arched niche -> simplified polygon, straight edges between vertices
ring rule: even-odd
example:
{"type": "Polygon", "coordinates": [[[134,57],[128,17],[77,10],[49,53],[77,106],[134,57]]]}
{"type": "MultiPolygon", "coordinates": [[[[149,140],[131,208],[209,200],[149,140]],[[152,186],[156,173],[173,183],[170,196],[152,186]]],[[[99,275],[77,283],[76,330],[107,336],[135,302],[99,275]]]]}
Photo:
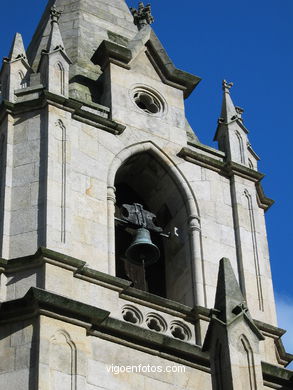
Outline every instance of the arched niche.
{"type": "Polygon", "coordinates": [[[61,95],[65,95],[65,73],[64,68],[61,62],[58,62],[56,65],[56,85],[58,85],[59,92],[61,95]]]}
{"type": "Polygon", "coordinates": [[[68,332],[60,328],[50,339],[49,354],[49,389],[53,390],[59,387],[62,382],[62,390],[76,390],[77,360],[77,352],[75,344],[72,340],[68,332]]]}
{"type": "Polygon", "coordinates": [[[200,238],[196,239],[194,232],[199,232],[197,207],[192,194],[187,192],[188,183],[176,171],[176,167],[163,158],[152,145],[141,145],[131,153],[124,154],[126,158],[122,160],[120,155],[116,160],[116,170],[114,176],[112,171],[113,182],[109,188],[115,190],[115,218],[121,217],[120,212],[122,204],[128,204],[139,203],[157,216],[157,224],[163,228],[165,233],[171,232],[170,238],[163,237],[156,233],[151,233],[152,241],[159,247],[161,254],[160,260],[146,269],[146,285],[143,284],[144,277],[142,267],[130,265],[125,260],[125,251],[134,239],[135,233],[126,229],[118,223],[115,227],[115,272],[117,276],[131,280],[135,287],[143,289],[155,294],[189,305],[193,305],[199,300],[195,297],[202,294],[196,294],[196,281],[201,280],[202,273],[200,256],[195,255],[200,252],[200,238]]]}

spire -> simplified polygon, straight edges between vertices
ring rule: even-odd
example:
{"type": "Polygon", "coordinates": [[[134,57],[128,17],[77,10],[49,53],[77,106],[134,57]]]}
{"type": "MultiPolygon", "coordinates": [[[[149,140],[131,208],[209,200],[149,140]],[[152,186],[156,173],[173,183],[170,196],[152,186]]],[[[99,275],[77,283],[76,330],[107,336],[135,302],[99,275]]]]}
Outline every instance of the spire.
{"type": "MultiPolygon", "coordinates": [[[[230,389],[244,389],[252,388],[249,384],[254,384],[253,389],[258,390],[263,389],[263,379],[262,374],[259,342],[264,339],[264,337],[252,319],[230,263],[227,258],[221,258],[219,267],[217,287],[214,309],[211,310],[211,320],[206,335],[203,347],[203,351],[209,351],[211,359],[211,372],[213,388],[230,389]],[[245,376],[241,374],[244,370],[249,375],[245,376]]],[[[228,89],[229,85],[224,88],[228,89]]]]}
{"type": "Polygon", "coordinates": [[[23,42],[22,36],[20,33],[16,33],[14,39],[9,55],[9,57],[10,61],[11,61],[22,58],[22,59],[26,59],[26,53],[23,42]]]}
{"type": "Polygon", "coordinates": [[[228,258],[222,258],[220,262],[216,295],[215,302],[215,307],[216,311],[219,311],[219,317],[222,321],[227,323],[235,316],[234,309],[241,305],[245,308],[245,301],[236,278],[230,262],[228,258]]]}
{"type": "Polygon", "coordinates": [[[51,50],[62,43],[65,51],[73,63],[70,69],[71,78],[82,74],[95,80],[97,79],[97,68],[90,60],[94,52],[100,45],[103,40],[112,40],[121,44],[125,44],[137,34],[137,28],[133,22],[133,18],[125,0],[48,0],[48,4],[28,48],[27,53],[34,70],[37,70],[42,51],[47,50],[49,45],[51,50]],[[52,15],[52,6],[55,6],[58,11],[62,9],[62,16],[58,22],[58,15],[52,15]],[[50,43],[48,42],[51,30],[53,29],[50,43]]]}
{"type": "Polygon", "coordinates": [[[61,14],[61,12],[57,10],[55,5],[53,5],[50,11],[51,25],[51,30],[47,45],[47,49],[46,47],[47,52],[51,52],[57,50],[64,50],[64,46],[59,27],[59,21],[61,14]]]}
{"type": "Polygon", "coordinates": [[[223,93],[223,100],[222,104],[221,117],[219,118],[219,122],[224,123],[229,123],[234,120],[238,118],[238,114],[235,106],[231,98],[230,91],[231,87],[232,88],[233,84],[232,82],[228,83],[225,79],[222,83],[223,93]]]}
{"type": "MultiPolygon", "coordinates": [[[[214,309],[213,310],[211,327],[214,321],[220,322],[227,327],[235,320],[240,317],[243,317],[251,329],[261,341],[263,336],[254,323],[248,309],[244,298],[230,262],[228,258],[222,258],[220,261],[218,276],[217,286],[214,309]]],[[[208,339],[209,335],[205,338],[208,339]]]]}

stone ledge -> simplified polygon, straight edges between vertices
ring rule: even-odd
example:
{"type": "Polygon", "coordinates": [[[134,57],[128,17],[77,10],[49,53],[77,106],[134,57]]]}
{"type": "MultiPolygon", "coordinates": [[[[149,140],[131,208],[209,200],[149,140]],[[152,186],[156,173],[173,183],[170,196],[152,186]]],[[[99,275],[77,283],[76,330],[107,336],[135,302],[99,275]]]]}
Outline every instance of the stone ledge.
{"type": "Polygon", "coordinates": [[[101,332],[103,333],[105,339],[105,334],[117,340],[119,339],[132,344],[132,347],[136,348],[141,346],[148,349],[148,352],[152,353],[152,350],[157,351],[166,356],[168,355],[170,360],[176,360],[173,358],[179,358],[183,360],[187,363],[195,363],[206,371],[210,372],[210,365],[208,353],[203,352],[199,346],[193,345],[187,343],[153,331],[141,328],[132,324],[108,317],[100,324],[91,328],[88,332],[88,334],[97,335],[101,332]]]}
{"type": "Polygon", "coordinates": [[[125,130],[126,126],[122,125],[103,116],[94,113],[87,109],[83,109],[84,103],[58,95],[52,93],[44,90],[41,95],[41,96],[35,99],[27,100],[17,103],[12,103],[4,100],[0,106],[0,121],[2,121],[6,114],[17,115],[31,111],[41,109],[50,104],[64,109],[71,112],[73,118],[78,121],[82,122],[111,133],[115,135],[119,135],[125,130]]]}
{"type": "Polygon", "coordinates": [[[277,384],[282,386],[286,386],[287,387],[282,387],[283,390],[288,390],[292,389],[293,385],[293,371],[282,368],[262,361],[263,380],[269,383],[277,384]]]}
{"type": "Polygon", "coordinates": [[[110,312],[104,310],[96,307],[79,302],[63,296],[58,295],[48,291],[32,287],[28,291],[23,298],[2,303],[0,307],[0,325],[42,315],[68,322],[81,326],[86,327],[88,335],[99,336],[103,338],[115,337],[120,339],[120,343],[131,343],[139,348],[141,347],[148,348],[148,352],[152,353],[152,350],[168,355],[169,360],[180,358],[188,362],[195,363],[205,370],[209,369],[209,357],[207,353],[203,353],[200,347],[151,331],[117,319],[109,318],[110,312]]]}
{"type": "Polygon", "coordinates": [[[224,152],[199,142],[193,142],[189,141],[188,140],[187,145],[192,147],[198,149],[215,156],[222,160],[224,160],[224,159],[226,155],[224,152]]]}
{"type": "Polygon", "coordinates": [[[104,70],[106,66],[110,63],[116,63],[128,69],[130,68],[128,65],[132,58],[131,50],[127,48],[116,43],[104,40],[100,45],[90,60],[96,65],[100,65],[101,69],[104,70]]]}
{"type": "MultiPolygon", "coordinates": [[[[12,273],[31,268],[35,268],[41,266],[47,262],[52,263],[59,267],[70,269],[73,273],[75,277],[82,278],[86,278],[89,282],[94,283],[102,284],[107,287],[119,291],[122,299],[134,300],[148,306],[155,306],[163,311],[170,310],[189,320],[194,320],[200,318],[209,321],[210,315],[210,309],[201,306],[197,306],[193,308],[172,300],[131,287],[131,282],[93,269],[86,266],[86,262],[82,260],[60,253],[44,247],[40,247],[35,254],[32,255],[8,260],[0,258],[0,273],[12,273]]],[[[261,330],[279,339],[285,332],[285,330],[257,320],[254,321],[257,327],[261,330]]]]}
{"type": "Polygon", "coordinates": [[[0,324],[3,323],[12,322],[22,317],[32,317],[40,314],[40,310],[44,310],[55,313],[64,317],[72,318],[84,322],[97,325],[109,316],[110,312],[64,297],[35,287],[31,287],[23,298],[18,299],[1,303],[0,310],[0,324]]]}
{"type": "MultiPolygon", "coordinates": [[[[33,255],[8,260],[4,259],[0,259],[0,273],[13,273],[24,270],[41,267],[46,263],[50,263],[63,268],[68,269],[73,273],[74,277],[88,281],[90,283],[94,283],[119,292],[120,298],[134,302],[169,314],[178,316],[191,323],[196,323],[199,319],[205,321],[209,322],[210,318],[210,309],[201,306],[197,306],[193,308],[171,300],[131,287],[131,282],[93,269],[86,266],[86,262],[76,258],[42,247],[33,255]]],[[[288,365],[293,359],[293,355],[286,352],[280,337],[286,332],[282,329],[260,321],[254,320],[254,322],[260,330],[267,333],[269,337],[274,338],[276,347],[278,360],[281,365],[288,365]]]]}
{"type": "MultiPolygon", "coordinates": [[[[210,360],[208,352],[203,352],[199,346],[189,344],[179,340],[145,329],[139,327],[120,320],[109,317],[110,312],[96,307],[79,302],[63,296],[58,295],[48,291],[31,287],[24,297],[13,301],[3,302],[0,306],[0,325],[18,321],[43,315],[86,327],[88,335],[105,339],[117,343],[127,345],[154,355],[158,355],[169,360],[178,362],[192,366],[210,373],[210,360]]],[[[269,384],[285,386],[284,390],[292,388],[293,378],[293,372],[288,370],[262,361],[262,370],[265,383],[269,384]]]]}
{"type": "Polygon", "coordinates": [[[260,181],[264,178],[264,174],[257,171],[251,169],[240,164],[230,161],[226,162],[218,160],[212,157],[207,156],[200,153],[187,147],[183,147],[177,155],[187,161],[215,171],[220,174],[224,176],[229,178],[235,175],[251,180],[256,183],[257,198],[259,207],[264,208],[262,209],[267,210],[274,202],[273,200],[265,196],[264,192],[260,183],[260,181]]]}
{"type": "Polygon", "coordinates": [[[12,273],[32,268],[39,267],[46,263],[50,263],[63,268],[71,270],[76,278],[83,279],[92,283],[96,283],[120,292],[120,298],[132,301],[152,307],[155,307],[162,311],[175,314],[192,322],[199,318],[209,319],[209,309],[200,306],[193,308],[172,300],[131,287],[132,283],[130,281],[95,270],[86,266],[86,262],[81,260],[52,250],[44,247],[40,247],[35,254],[28,256],[8,260],[0,258],[0,272],[8,273],[12,273]]]}

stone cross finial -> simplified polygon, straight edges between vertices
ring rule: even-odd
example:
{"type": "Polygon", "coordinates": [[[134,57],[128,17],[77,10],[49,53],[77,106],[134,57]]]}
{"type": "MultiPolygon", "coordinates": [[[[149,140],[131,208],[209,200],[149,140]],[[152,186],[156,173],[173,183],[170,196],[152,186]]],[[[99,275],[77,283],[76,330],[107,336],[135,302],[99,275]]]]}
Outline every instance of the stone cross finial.
{"type": "Polygon", "coordinates": [[[144,26],[148,24],[154,23],[154,19],[151,13],[151,6],[152,5],[148,4],[144,6],[143,2],[139,2],[138,9],[133,8],[129,8],[134,18],[134,24],[138,26],[138,29],[140,29],[144,26]]]}
{"type": "Polygon", "coordinates": [[[223,91],[229,93],[230,93],[230,90],[233,85],[233,82],[228,83],[226,80],[223,80],[222,85],[223,91]]]}
{"type": "Polygon", "coordinates": [[[52,23],[58,23],[59,20],[62,12],[57,10],[56,6],[54,5],[53,5],[50,10],[51,22],[52,23]]]}

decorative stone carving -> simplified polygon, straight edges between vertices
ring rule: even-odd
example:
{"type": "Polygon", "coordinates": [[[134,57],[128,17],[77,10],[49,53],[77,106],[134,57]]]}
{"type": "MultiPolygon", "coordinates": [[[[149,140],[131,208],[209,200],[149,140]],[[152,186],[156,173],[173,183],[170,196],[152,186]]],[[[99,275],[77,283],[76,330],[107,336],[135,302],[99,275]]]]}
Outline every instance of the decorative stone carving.
{"type": "Polygon", "coordinates": [[[58,10],[57,9],[55,5],[53,5],[50,10],[51,21],[54,22],[58,22],[60,18],[62,12],[58,10]]]}
{"type": "Polygon", "coordinates": [[[179,339],[183,341],[189,341],[191,338],[191,332],[189,328],[183,323],[175,320],[176,321],[172,321],[170,325],[170,331],[173,337],[179,339]]]}
{"type": "Polygon", "coordinates": [[[231,92],[229,92],[233,85],[233,82],[228,83],[226,80],[223,80],[222,85],[223,91],[229,93],[231,92]]]}
{"type": "Polygon", "coordinates": [[[135,307],[130,305],[125,305],[122,309],[122,316],[125,321],[128,322],[138,325],[142,323],[143,319],[143,316],[141,312],[135,307]]]}
{"type": "Polygon", "coordinates": [[[138,29],[141,29],[143,26],[154,23],[154,19],[151,13],[151,6],[152,5],[148,4],[144,6],[143,2],[139,2],[138,9],[133,8],[129,8],[133,16],[134,20],[134,24],[138,26],[138,29]]]}
{"type": "Polygon", "coordinates": [[[157,93],[156,93],[151,89],[143,87],[138,86],[132,91],[132,95],[131,97],[133,101],[138,108],[146,113],[153,115],[157,115],[163,113],[165,109],[165,105],[162,97],[157,93]]]}
{"type": "Polygon", "coordinates": [[[163,333],[166,332],[167,328],[167,324],[165,320],[159,315],[155,313],[149,313],[146,318],[146,323],[149,329],[154,330],[154,331],[163,333]]]}

